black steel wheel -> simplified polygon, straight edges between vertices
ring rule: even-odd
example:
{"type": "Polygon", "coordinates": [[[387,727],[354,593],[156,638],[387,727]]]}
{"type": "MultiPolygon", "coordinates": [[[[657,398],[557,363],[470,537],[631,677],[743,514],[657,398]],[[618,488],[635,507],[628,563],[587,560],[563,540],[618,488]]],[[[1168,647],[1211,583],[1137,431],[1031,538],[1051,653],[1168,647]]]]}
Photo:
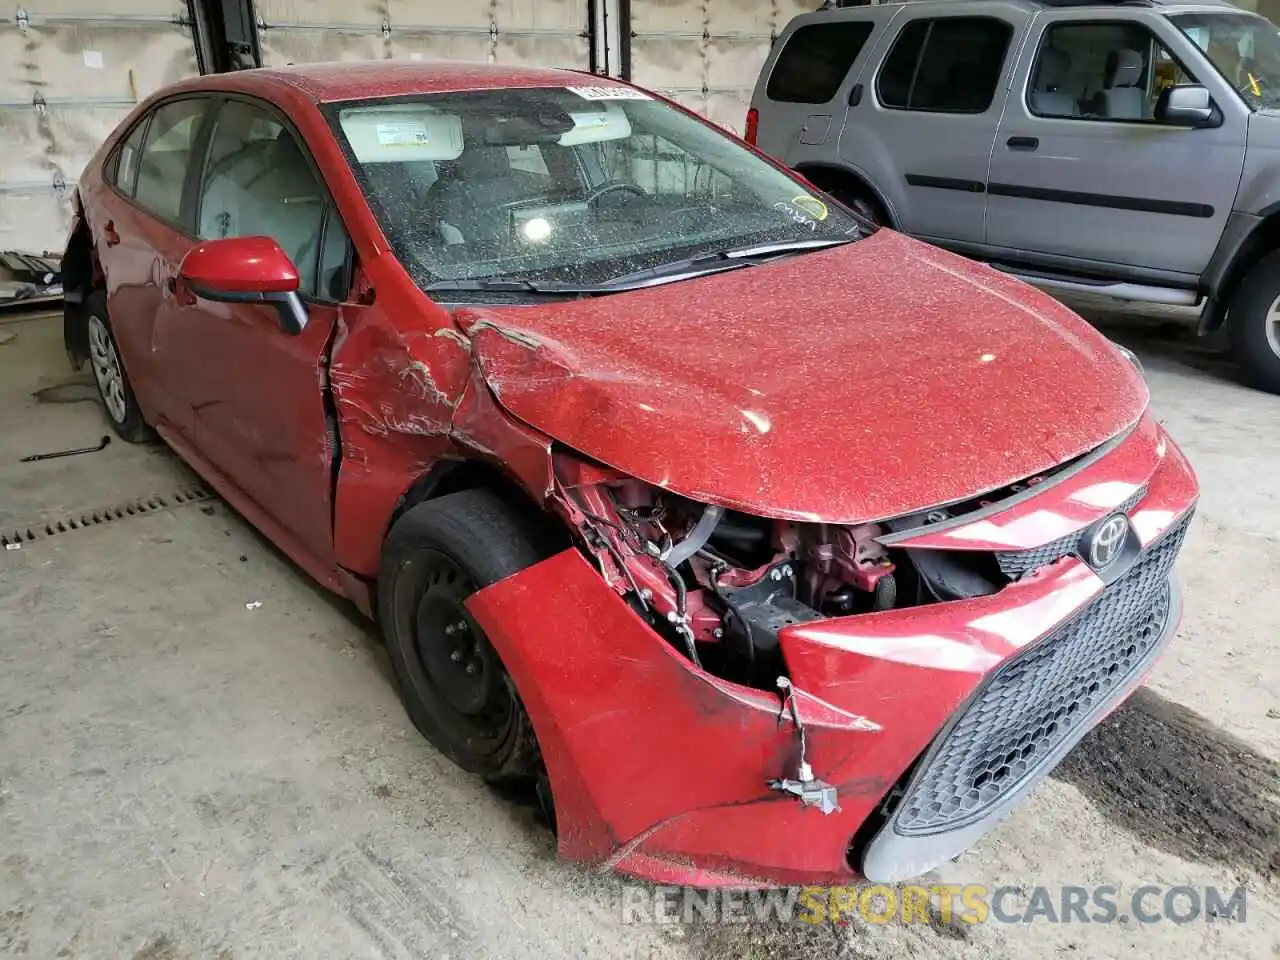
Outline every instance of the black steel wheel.
{"type": "Polygon", "coordinates": [[[542,559],[521,517],[508,503],[487,491],[471,489],[413,506],[395,523],[384,547],[379,584],[379,615],[405,708],[421,733],[438,749],[461,767],[495,782],[534,779],[542,766],[535,735],[518,693],[497,652],[464,606],[471,594],[542,559]]]}

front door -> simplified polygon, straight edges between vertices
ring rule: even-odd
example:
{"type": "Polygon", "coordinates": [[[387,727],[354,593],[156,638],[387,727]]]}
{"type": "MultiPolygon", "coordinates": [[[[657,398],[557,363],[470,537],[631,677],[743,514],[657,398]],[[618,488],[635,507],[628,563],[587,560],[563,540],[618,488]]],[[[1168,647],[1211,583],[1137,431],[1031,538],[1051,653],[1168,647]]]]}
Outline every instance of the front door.
{"type": "Polygon", "coordinates": [[[1010,250],[1010,257],[1039,253],[1097,262],[1101,274],[1112,264],[1184,274],[1194,280],[1208,263],[1233,205],[1243,168],[1248,110],[1214,70],[1203,68],[1192,44],[1159,14],[1136,9],[1132,11],[1056,11],[1037,19],[1014,80],[1014,89],[997,135],[988,184],[988,244],[1010,250]],[[1165,86],[1197,82],[1207,86],[1223,117],[1219,126],[1194,130],[1156,122],[1155,105],[1165,86]]]}
{"type": "Polygon", "coordinates": [[[883,171],[883,176],[901,178],[895,189],[884,189],[894,199],[896,222],[904,231],[920,237],[981,242],[983,238],[984,189],[992,147],[1004,98],[1004,82],[1016,50],[1014,41],[1030,16],[1009,4],[975,3],[964,5],[976,15],[944,16],[913,14],[911,4],[893,21],[891,48],[857,105],[850,108],[840,140],[840,155],[858,170],[883,171]]]}
{"type": "Polygon", "coordinates": [[[324,403],[327,355],[347,291],[351,247],[340,218],[297,135],[273,109],[256,102],[230,98],[217,117],[194,200],[194,223],[199,240],[265,235],[277,241],[297,266],[309,322],[298,335],[284,331],[273,308],[252,304],[216,303],[195,297],[174,274],[158,324],[194,422],[194,445],[201,458],[233,484],[280,528],[280,541],[304,566],[332,560],[332,443],[324,403]]]}

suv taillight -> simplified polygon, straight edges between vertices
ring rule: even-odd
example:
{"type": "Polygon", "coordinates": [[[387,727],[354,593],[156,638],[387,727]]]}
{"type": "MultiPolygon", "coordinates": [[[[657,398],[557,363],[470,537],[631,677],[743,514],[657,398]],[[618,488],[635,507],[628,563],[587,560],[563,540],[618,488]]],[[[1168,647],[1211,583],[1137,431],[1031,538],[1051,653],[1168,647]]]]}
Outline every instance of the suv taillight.
{"type": "Polygon", "coordinates": [[[752,145],[756,145],[757,141],[759,115],[757,109],[753,107],[748,110],[746,117],[745,140],[752,145]]]}

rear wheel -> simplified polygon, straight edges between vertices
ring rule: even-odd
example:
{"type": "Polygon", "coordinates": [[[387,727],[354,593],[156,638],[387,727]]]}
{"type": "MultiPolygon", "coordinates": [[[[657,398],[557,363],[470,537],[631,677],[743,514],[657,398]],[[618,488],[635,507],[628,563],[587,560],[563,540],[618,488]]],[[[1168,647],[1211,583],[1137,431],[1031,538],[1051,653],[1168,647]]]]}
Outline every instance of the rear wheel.
{"type": "Polygon", "coordinates": [[[848,176],[836,174],[823,174],[816,171],[806,171],[799,171],[816,186],[825,191],[841,203],[852,209],[866,219],[879,226],[891,226],[888,216],[879,203],[867,188],[848,176]]]}
{"type": "Polygon", "coordinates": [[[86,320],[89,359],[99,396],[112,427],[121,438],[129,442],[141,442],[150,438],[150,431],[144,421],[120,357],[120,353],[109,321],[105,291],[98,290],[87,296],[84,305],[86,320]]]}
{"type": "Polygon", "coordinates": [[[1263,257],[1246,273],[1229,305],[1227,320],[1227,330],[1234,357],[1257,387],[1272,393],[1280,393],[1280,250],[1263,257]]]}
{"type": "Polygon", "coordinates": [[[422,503],[408,510],[394,525],[385,543],[379,582],[379,613],[402,699],[415,726],[438,749],[459,766],[492,782],[535,781],[542,766],[533,728],[512,681],[494,648],[464,606],[473,593],[543,559],[535,544],[537,538],[512,505],[485,490],[467,490],[422,503]]]}

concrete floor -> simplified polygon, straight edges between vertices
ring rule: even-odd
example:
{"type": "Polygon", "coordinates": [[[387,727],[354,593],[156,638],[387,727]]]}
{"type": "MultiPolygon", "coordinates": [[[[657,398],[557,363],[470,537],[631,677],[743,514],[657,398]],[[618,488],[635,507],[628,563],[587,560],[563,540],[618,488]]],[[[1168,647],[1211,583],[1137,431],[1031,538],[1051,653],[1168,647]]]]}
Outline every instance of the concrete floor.
{"type": "Polygon", "coordinates": [[[1279,658],[1280,400],[1235,385],[1230,368],[1200,342],[1180,340],[1153,318],[1110,317],[1098,321],[1146,359],[1157,410],[1192,458],[1204,483],[1203,503],[1179,567],[1188,593],[1184,629],[1147,688],[1097,733],[995,833],[940,875],[946,882],[1033,885],[1248,885],[1248,913],[1244,923],[1015,925],[662,927],[624,924],[617,881],[554,860],[552,840],[524,806],[498,796],[442,759],[416,735],[399,706],[377,637],[348,607],[322,592],[216,499],[175,502],[200,485],[164,448],[112,444],[100,453],[28,465],[17,461],[29,453],[96,443],[107,430],[89,385],[66,368],[56,319],[0,323],[0,537],[29,529],[38,537],[0,555],[0,954],[45,958],[484,958],[635,957],[714,958],[937,957],[1280,957],[1280,662],[1279,658]],[[44,537],[45,525],[159,495],[167,506],[44,537]]]}

